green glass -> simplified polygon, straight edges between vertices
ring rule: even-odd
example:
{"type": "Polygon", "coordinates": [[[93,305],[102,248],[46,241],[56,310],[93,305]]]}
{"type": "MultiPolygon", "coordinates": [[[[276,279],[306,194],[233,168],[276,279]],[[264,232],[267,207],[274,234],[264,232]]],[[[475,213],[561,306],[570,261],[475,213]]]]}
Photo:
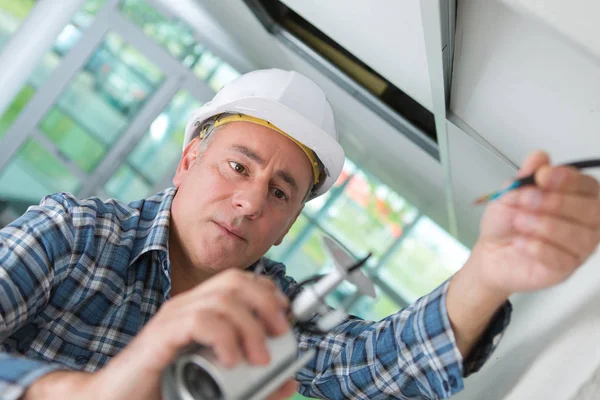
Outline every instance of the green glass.
{"type": "Polygon", "coordinates": [[[125,43],[121,37],[113,33],[109,33],[104,41],[90,58],[82,70],[74,78],[58,100],[59,107],[63,110],[68,110],[70,117],[83,129],[107,145],[111,145],[126,128],[147,100],[164,80],[164,74],[140,53],[125,43]]]}
{"type": "Polygon", "coordinates": [[[353,251],[360,257],[370,252],[374,253],[374,260],[384,252],[402,233],[404,227],[413,220],[417,213],[417,209],[405,201],[398,195],[374,178],[359,170],[354,175],[342,194],[329,209],[323,223],[323,227],[330,231],[337,239],[353,251]]]}
{"type": "Polygon", "coordinates": [[[389,282],[408,303],[412,302],[433,290],[458,270],[466,261],[470,253],[468,249],[427,217],[422,217],[411,232],[407,236],[383,267],[380,273],[382,278],[389,282]]]}
{"type": "Polygon", "coordinates": [[[300,214],[295,222],[292,226],[289,231],[280,245],[276,246],[272,246],[270,250],[266,254],[267,257],[276,261],[280,261],[283,257],[288,251],[291,244],[295,242],[299,235],[309,223],[309,221],[304,215],[300,214]]]}
{"type": "Polygon", "coordinates": [[[196,100],[186,91],[179,91],[173,98],[164,111],[154,120],[146,133],[128,157],[128,162],[144,175],[150,182],[155,183],[167,173],[173,173],[172,168],[180,157],[187,121],[190,114],[202,104],[196,100]]]}
{"type": "Polygon", "coordinates": [[[193,68],[194,74],[199,78],[207,82],[210,79],[221,63],[220,59],[209,51],[207,50],[203,52],[198,61],[193,68]]]}
{"type": "Polygon", "coordinates": [[[21,90],[17,95],[13,101],[7,108],[3,115],[0,118],[0,138],[2,138],[7,131],[23,109],[31,99],[36,92],[35,88],[27,84],[21,90]]]}
{"type": "Polygon", "coordinates": [[[378,321],[400,310],[401,307],[381,290],[377,287],[377,296],[375,300],[368,297],[363,296],[353,304],[348,311],[351,314],[370,321],[378,321]]]}
{"type": "Polygon", "coordinates": [[[216,92],[217,92],[226,84],[232,81],[241,75],[240,73],[226,63],[221,63],[217,68],[211,76],[208,82],[209,86],[216,92]]]}
{"type": "Polygon", "coordinates": [[[128,203],[133,201],[145,198],[150,195],[151,188],[147,181],[126,164],[122,164],[115,174],[108,180],[104,187],[104,191],[110,196],[128,203]]]}
{"type": "Polygon", "coordinates": [[[80,183],[77,179],[60,160],[56,158],[40,144],[32,139],[28,139],[18,151],[7,167],[3,169],[0,179],[0,196],[21,201],[27,201],[31,203],[37,203],[46,194],[62,191],[76,193],[80,187],[80,183]]]}
{"type": "Polygon", "coordinates": [[[95,138],[91,136],[72,119],[67,114],[56,107],[53,107],[40,123],[40,130],[54,143],[61,153],[71,160],[81,169],[87,173],[92,172],[106,152],[106,149],[102,143],[95,138]]]}
{"type": "Polygon", "coordinates": [[[188,55],[196,53],[196,47],[195,34],[191,27],[184,22],[177,18],[168,18],[146,1],[142,0],[123,0],[120,5],[121,13],[129,19],[135,24],[151,39],[164,48],[177,59],[181,61],[185,59],[188,55]]]}

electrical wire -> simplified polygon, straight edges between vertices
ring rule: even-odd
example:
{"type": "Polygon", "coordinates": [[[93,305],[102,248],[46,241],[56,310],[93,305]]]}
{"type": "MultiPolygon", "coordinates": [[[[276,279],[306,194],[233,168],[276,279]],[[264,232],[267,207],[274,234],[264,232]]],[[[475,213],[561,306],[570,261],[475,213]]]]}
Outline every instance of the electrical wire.
{"type": "MultiPolygon", "coordinates": [[[[529,185],[535,185],[535,174],[532,174],[525,177],[513,181],[509,186],[494,192],[478,197],[474,202],[475,205],[481,205],[487,203],[500,197],[506,193],[521,187],[529,185]]],[[[600,167],[600,159],[588,159],[560,165],[561,166],[566,166],[578,169],[582,169],[600,167]]]]}

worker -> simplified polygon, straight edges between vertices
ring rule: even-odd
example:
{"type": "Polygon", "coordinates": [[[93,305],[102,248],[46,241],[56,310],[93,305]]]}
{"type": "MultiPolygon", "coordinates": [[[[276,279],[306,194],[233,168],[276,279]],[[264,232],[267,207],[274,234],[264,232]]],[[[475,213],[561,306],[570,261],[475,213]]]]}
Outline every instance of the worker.
{"type": "MultiPolygon", "coordinates": [[[[226,86],[192,116],[187,125],[183,153],[170,188],[147,199],[125,204],[116,200],[78,199],[67,193],[49,195],[0,232],[0,392],[3,399],[160,399],[161,374],[183,348],[194,342],[212,347],[221,362],[230,367],[244,360],[259,365],[270,362],[264,339],[288,332],[286,295],[295,285],[282,264],[264,259],[264,276],[256,277],[251,272],[272,245],[279,245],[307,202],[328,192],[342,170],[345,154],[338,143],[332,109],[320,87],[298,72],[271,69],[249,72],[226,86]]],[[[480,369],[497,345],[511,317],[510,294],[546,288],[567,279],[595,249],[600,237],[599,182],[568,167],[551,167],[547,153],[535,152],[527,158],[519,174],[535,173],[537,186],[516,190],[489,205],[483,217],[480,236],[466,264],[446,282],[411,305],[376,323],[350,317],[324,336],[296,329],[300,352],[314,347],[317,355],[271,398],[287,398],[297,389],[304,395],[317,398],[422,399],[448,398],[463,389],[463,378],[480,369]]]]}

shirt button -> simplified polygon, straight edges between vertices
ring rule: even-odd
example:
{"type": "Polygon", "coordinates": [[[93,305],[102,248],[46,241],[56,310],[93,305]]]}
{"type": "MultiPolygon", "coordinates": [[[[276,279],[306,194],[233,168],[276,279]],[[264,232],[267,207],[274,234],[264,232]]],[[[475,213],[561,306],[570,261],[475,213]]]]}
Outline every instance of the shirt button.
{"type": "Polygon", "coordinates": [[[86,364],[89,360],[89,358],[85,356],[80,356],[82,355],[78,356],[75,359],[76,364],[79,365],[86,364]]]}
{"type": "Polygon", "coordinates": [[[455,376],[454,375],[450,375],[449,378],[449,382],[451,387],[454,388],[457,386],[457,380],[455,376]]]}

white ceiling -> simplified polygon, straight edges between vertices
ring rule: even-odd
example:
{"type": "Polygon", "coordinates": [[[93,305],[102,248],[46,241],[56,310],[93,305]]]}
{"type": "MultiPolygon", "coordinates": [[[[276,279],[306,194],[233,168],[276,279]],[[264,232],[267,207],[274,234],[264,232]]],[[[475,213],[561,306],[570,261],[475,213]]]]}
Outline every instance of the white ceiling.
{"type": "Polygon", "coordinates": [[[376,2],[361,0],[281,0],[285,4],[311,23],[425,107],[432,111],[432,101],[422,22],[420,1],[377,0],[376,2]]]}
{"type": "Polygon", "coordinates": [[[564,37],[570,40],[571,44],[596,58],[600,64],[600,35],[598,31],[598,22],[600,18],[600,2],[597,0],[547,0],[541,1],[519,0],[501,0],[506,4],[518,12],[522,13],[527,17],[532,17],[546,24],[564,37]]]}
{"type": "MultiPolygon", "coordinates": [[[[599,157],[600,150],[600,68],[593,57],[581,51],[549,26],[530,16],[519,13],[500,1],[465,0],[459,3],[459,9],[451,107],[452,111],[515,164],[521,164],[529,152],[538,149],[547,150],[556,163],[584,158],[599,157]]],[[[596,27],[596,37],[600,37],[600,26],[596,27]]]]}

